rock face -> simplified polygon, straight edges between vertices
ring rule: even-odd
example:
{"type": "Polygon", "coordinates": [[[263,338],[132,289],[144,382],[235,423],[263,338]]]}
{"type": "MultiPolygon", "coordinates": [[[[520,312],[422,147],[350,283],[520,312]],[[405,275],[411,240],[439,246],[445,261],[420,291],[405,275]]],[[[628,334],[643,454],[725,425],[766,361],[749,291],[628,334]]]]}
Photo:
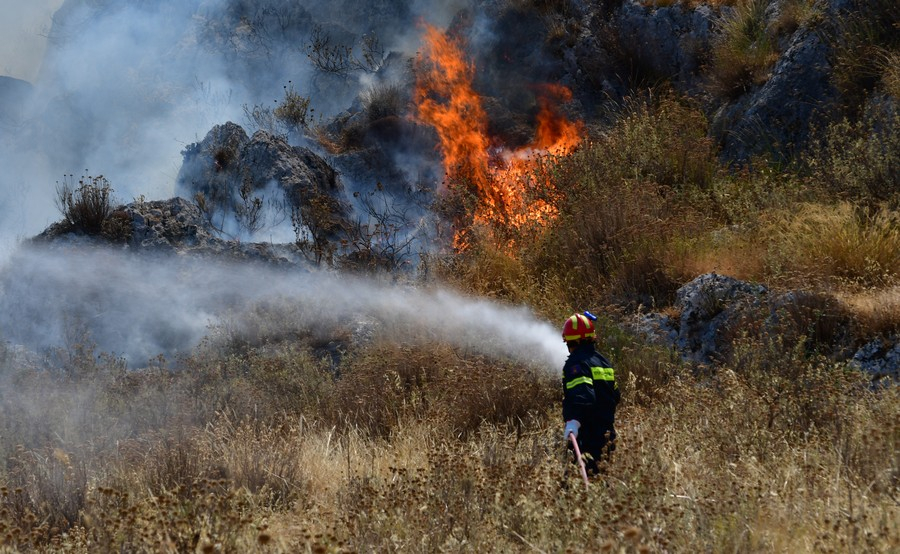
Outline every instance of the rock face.
{"type": "Polygon", "coordinates": [[[73,229],[65,223],[53,224],[33,239],[34,243],[65,249],[72,247],[117,246],[138,253],[204,257],[228,260],[257,261],[276,266],[283,265],[302,265],[306,263],[293,244],[255,243],[223,239],[195,203],[189,202],[183,198],[176,197],[168,200],[154,201],[138,201],[116,208],[107,219],[100,235],[87,235],[73,229]]]}
{"type": "Polygon", "coordinates": [[[851,360],[851,365],[868,374],[876,382],[900,384],[900,337],[895,336],[887,339],[878,338],[865,345],[854,354],[851,360]]]}
{"type": "Polygon", "coordinates": [[[637,3],[630,2],[624,4],[614,22],[623,46],[629,49],[635,63],[645,66],[645,71],[660,78],[671,79],[682,91],[695,91],[698,85],[698,77],[702,59],[709,49],[715,15],[709,6],[699,6],[693,9],[684,8],[681,4],[653,9],[637,3]]]}
{"type": "Polygon", "coordinates": [[[316,240],[339,240],[346,228],[349,208],[343,197],[343,187],[334,168],[309,149],[289,145],[284,138],[259,130],[250,139],[241,127],[233,123],[227,123],[213,128],[201,142],[190,145],[183,153],[184,162],[177,179],[176,194],[196,200],[213,221],[220,215],[223,221],[233,220],[238,230],[252,233],[264,225],[265,208],[281,210],[281,219],[287,218],[306,227],[316,240]]]}
{"type": "Polygon", "coordinates": [[[900,341],[897,337],[876,339],[858,348],[852,337],[852,321],[833,300],[801,291],[773,294],[766,287],[712,273],[699,276],[679,289],[674,307],[679,315],[675,318],[657,313],[638,315],[629,325],[633,331],[657,344],[673,349],[685,360],[702,365],[714,364],[727,360],[734,339],[745,331],[758,337],[780,337],[786,347],[803,340],[806,346],[837,361],[848,363],[866,373],[875,381],[900,382],[900,341]]]}
{"type": "Polygon", "coordinates": [[[776,63],[771,76],[764,85],[730,105],[726,105],[715,114],[712,126],[723,130],[721,140],[723,158],[732,161],[745,161],[755,154],[779,152],[790,155],[807,142],[810,131],[810,123],[817,112],[823,112],[836,97],[836,93],[830,81],[829,47],[823,42],[820,32],[811,28],[805,28],[797,32],[792,38],[789,46],[776,63]]]}

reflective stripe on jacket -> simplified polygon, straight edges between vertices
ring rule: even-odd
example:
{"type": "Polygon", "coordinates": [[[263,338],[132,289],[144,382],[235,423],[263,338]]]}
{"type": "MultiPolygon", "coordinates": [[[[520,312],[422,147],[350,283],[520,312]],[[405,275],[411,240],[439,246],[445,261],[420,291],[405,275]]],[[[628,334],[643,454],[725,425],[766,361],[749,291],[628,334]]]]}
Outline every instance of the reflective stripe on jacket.
{"type": "Polygon", "coordinates": [[[596,421],[604,425],[613,425],[616,407],[620,399],[620,394],[611,363],[595,349],[591,342],[585,342],[577,347],[570,355],[563,368],[563,416],[566,421],[573,419],[583,422],[596,421]]]}

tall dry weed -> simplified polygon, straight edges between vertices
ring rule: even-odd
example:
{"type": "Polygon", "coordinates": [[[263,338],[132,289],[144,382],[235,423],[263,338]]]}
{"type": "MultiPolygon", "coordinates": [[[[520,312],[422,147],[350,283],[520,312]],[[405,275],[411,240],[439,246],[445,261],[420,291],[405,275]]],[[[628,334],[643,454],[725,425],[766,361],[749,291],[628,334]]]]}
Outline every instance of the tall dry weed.
{"type": "Polygon", "coordinates": [[[802,206],[794,214],[786,215],[780,224],[771,229],[773,238],[768,260],[772,272],[776,277],[796,275],[795,280],[879,287],[892,285],[900,273],[900,234],[897,223],[897,214],[890,209],[870,210],[843,203],[832,206],[813,204],[802,206]]]}
{"type": "Polygon", "coordinates": [[[770,75],[771,69],[778,57],[776,47],[768,32],[765,16],[769,2],[765,0],[743,0],[736,3],[735,8],[722,18],[716,38],[713,45],[709,74],[711,78],[710,88],[715,93],[726,98],[734,98],[767,81],[770,75]]]}

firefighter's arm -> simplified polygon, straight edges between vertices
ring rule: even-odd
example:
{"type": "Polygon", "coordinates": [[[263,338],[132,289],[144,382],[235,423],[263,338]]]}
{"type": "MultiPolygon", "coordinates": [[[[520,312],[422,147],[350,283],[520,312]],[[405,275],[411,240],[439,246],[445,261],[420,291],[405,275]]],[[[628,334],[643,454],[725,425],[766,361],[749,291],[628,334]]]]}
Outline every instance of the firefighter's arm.
{"type": "Polygon", "coordinates": [[[595,396],[590,368],[582,364],[575,364],[564,369],[563,384],[564,395],[563,404],[563,419],[567,422],[573,420],[581,421],[584,410],[593,405],[595,401],[595,396]]]}

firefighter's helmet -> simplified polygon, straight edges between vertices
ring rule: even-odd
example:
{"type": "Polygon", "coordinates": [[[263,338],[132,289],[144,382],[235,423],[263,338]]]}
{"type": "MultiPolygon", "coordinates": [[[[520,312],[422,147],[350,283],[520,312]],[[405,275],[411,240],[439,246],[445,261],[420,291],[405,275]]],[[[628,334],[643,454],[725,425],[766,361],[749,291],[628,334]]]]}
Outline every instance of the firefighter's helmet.
{"type": "Polygon", "coordinates": [[[562,335],[565,342],[578,341],[586,339],[590,339],[595,337],[595,326],[592,319],[583,314],[574,314],[566,320],[563,328],[562,335]]]}

